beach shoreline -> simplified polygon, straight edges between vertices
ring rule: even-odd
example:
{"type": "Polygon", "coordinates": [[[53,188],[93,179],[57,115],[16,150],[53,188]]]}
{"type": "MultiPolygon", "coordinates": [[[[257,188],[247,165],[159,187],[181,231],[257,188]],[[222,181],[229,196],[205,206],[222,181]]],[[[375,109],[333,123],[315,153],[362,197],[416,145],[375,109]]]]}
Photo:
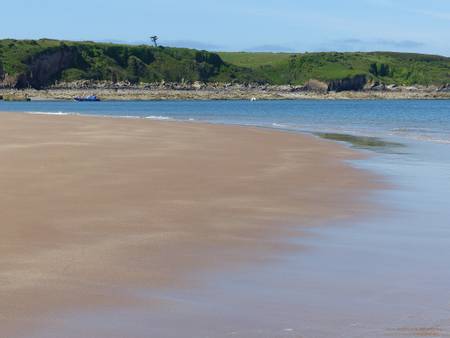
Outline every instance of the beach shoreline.
{"type": "Polygon", "coordinates": [[[71,311],[88,308],[114,308],[124,304],[140,306],[167,306],[161,298],[142,299],[129,291],[135,289],[163,290],[167,288],[194,287],[200,282],[194,277],[206,272],[238,269],[244,266],[272,261],[279,255],[302,249],[288,241],[289,237],[302,235],[302,231],[311,227],[341,221],[373,212],[374,206],[368,199],[370,192],[381,187],[378,177],[349,165],[347,160],[363,158],[361,154],[344,146],[312,136],[252,127],[234,126],[139,119],[121,119],[70,115],[64,116],[11,113],[0,113],[0,159],[4,165],[0,170],[0,211],[4,218],[0,230],[0,270],[3,277],[0,283],[0,321],[3,334],[17,338],[27,330],[52,325],[52,315],[61,311],[71,311]]]}

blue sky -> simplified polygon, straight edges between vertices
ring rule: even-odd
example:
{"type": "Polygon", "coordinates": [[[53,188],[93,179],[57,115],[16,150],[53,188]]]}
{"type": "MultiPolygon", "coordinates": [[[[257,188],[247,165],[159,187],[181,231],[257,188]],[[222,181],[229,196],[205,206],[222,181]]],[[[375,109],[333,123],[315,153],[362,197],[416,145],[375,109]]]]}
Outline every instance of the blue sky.
{"type": "Polygon", "coordinates": [[[44,37],[75,40],[117,41],[124,42],[144,42],[152,34],[160,35],[162,44],[219,50],[315,51],[324,50],[354,51],[381,50],[412,51],[450,55],[450,0],[316,0],[312,1],[292,0],[166,0],[162,1],[152,0],[79,0],[75,1],[55,0],[1,0],[0,38],[40,38],[44,37]]]}

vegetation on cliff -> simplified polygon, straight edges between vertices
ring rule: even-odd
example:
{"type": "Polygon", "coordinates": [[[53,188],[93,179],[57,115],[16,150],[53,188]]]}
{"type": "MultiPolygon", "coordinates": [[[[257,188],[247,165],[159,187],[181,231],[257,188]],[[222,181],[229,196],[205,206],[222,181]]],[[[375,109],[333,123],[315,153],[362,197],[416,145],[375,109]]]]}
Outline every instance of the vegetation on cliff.
{"type": "Polygon", "coordinates": [[[21,88],[29,87],[38,88],[46,87],[58,81],[94,80],[103,81],[128,81],[133,83],[166,81],[171,82],[197,81],[210,82],[264,82],[250,69],[232,65],[224,62],[217,54],[208,52],[189,49],[114,44],[104,43],[61,41],[45,39],[41,40],[0,40],[0,75],[0,81],[3,85],[21,88]]]}
{"type": "Polygon", "coordinates": [[[346,79],[350,79],[360,76],[364,76],[368,82],[378,82],[387,84],[406,85],[442,85],[450,82],[450,58],[441,56],[419,54],[387,52],[353,53],[344,53],[330,52],[297,54],[281,53],[264,53],[224,52],[219,54],[225,62],[252,69],[259,76],[267,78],[274,84],[302,84],[311,79],[323,80],[327,82],[346,79]]]}
{"type": "Polygon", "coordinates": [[[450,82],[450,58],[439,56],[415,54],[382,52],[364,53],[305,53],[301,54],[283,53],[214,53],[190,49],[87,42],[58,41],[45,39],[39,40],[8,40],[0,40],[0,87],[29,88],[43,88],[51,85],[58,81],[68,82],[82,80],[110,81],[114,82],[127,81],[131,83],[188,82],[254,83],[280,85],[302,85],[310,83],[312,79],[322,81],[329,90],[360,90],[368,83],[378,83],[402,85],[442,85],[450,82]]]}

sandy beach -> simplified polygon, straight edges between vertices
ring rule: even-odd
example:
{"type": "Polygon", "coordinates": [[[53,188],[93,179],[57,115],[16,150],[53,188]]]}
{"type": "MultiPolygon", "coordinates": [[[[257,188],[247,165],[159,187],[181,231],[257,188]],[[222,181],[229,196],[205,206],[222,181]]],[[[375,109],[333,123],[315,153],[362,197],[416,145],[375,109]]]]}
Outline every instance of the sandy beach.
{"type": "Polygon", "coordinates": [[[165,307],[165,301],[157,297],[143,298],[131,290],[140,289],[160,290],[168,288],[201,287],[190,277],[203,273],[235,269],[276,259],[277,255],[302,248],[287,243],[286,238],[302,235],[302,229],[334,222],[370,212],[373,207],[364,200],[369,191],[378,186],[376,178],[345,163],[349,159],[356,159],[361,155],[340,145],[305,135],[246,127],[116,118],[0,113],[0,215],[0,325],[3,337],[25,337],[36,328],[52,326],[55,313],[122,306],[165,307]]]}

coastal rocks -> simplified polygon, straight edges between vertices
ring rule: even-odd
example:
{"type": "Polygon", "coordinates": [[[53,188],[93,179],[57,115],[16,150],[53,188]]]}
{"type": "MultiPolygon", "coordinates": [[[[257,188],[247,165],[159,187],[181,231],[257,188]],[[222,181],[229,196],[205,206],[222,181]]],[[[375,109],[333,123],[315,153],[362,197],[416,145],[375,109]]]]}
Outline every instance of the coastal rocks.
{"type": "Polygon", "coordinates": [[[387,87],[386,86],[384,83],[377,83],[372,86],[371,86],[370,90],[375,91],[385,91],[387,87]]]}
{"type": "MultiPolygon", "coordinates": [[[[194,82],[185,81],[181,82],[167,82],[163,81],[151,83],[131,83],[127,81],[116,82],[108,81],[96,81],[84,80],[69,82],[58,82],[44,90],[27,89],[31,97],[46,97],[47,93],[51,91],[51,97],[58,99],[71,99],[76,96],[96,95],[105,99],[243,99],[247,100],[253,97],[260,99],[288,99],[311,98],[323,98],[327,99],[340,98],[421,98],[447,97],[450,93],[450,85],[438,87],[434,86],[414,86],[410,87],[374,82],[367,83],[363,86],[363,90],[355,90],[363,85],[365,79],[357,78],[346,81],[335,81],[329,83],[313,79],[307,81],[305,85],[275,85],[248,83],[194,82]]],[[[5,90],[0,90],[0,94],[5,94],[5,90]]]]}
{"type": "Polygon", "coordinates": [[[206,86],[206,84],[204,83],[202,83],[198,81],[197,81],[192,84],[192,88],[195,90],[200,90],[205,88],[206,86]]]}
{"type": "Polygon", "coordinates": [[[306,87],[304,86],[281,85],[280,85],[259,85],[254,87],[251,89],[258,91],[274,93],[289,93],[302,92],[307,91],[306,87]]]}
{"type": "Polygon", "coordinates": [[[311,79],[307,81],[304,87],[308,91],[323,93],[324,93],[328,92],[329,86],[327,83],[317,80],[313,79],[311,79]]]}
{"type": "Polygon", "coordinates": [[[291,92],[292,90],[292,86],[288,85],[284,85],[280,86],[277,86],[277,90],[283,92],[291,92]]]}
{"type": "Polygon", "coordinates": [[[395,84],[388,84],[377,82],[372,82],[365,85],[364,91],[369,92],[396,93],[394,92],[401,93],[411,93],[430,94],[434,92],[438,92],[441,90],[445,93],[445,86],[437,87],[433,85],[425,86],[418,85],[414,86],[402,86],[395,84]]]}
{"type": "Polygon", "coordinates": [[[14,93],[10,94],[0,95],[0,100],[9,101],[29,101],[31,100],[29,97],[27,93],[14,93]]]}
{"type": "Polygon", "coordinates": [[[93,81],[87,80],[77,80],[79,81],[67,82],[55,82],[55,84],[51,86],[51,89],[85,89],[89,88],[94,84],[93,81]]]}
{"type": "Polygon", "coordinates": [[[441,86],[436,90],[439,92],[450,92],[450,83],[448,83],[446,84],[441,86]]]}
{"type": "Polygon", "coordinates": [[[364,90],[369,91],[397,91],[402,89],[396,84],[392,84],[386,85],[385,83],[381,83],[377,81],[373,82],[371,82],[365,85],[364,90]]]}
{"type": "Polygon", "coordinates": [[[395,84],[389,84],[391,85],[387,85],[386,88],[387,90],[394,91],[399,90],[399,87],[395,84]]]}
{"type": "Polygon", "coordinates": [[[26,82],[26,78],[24,74],[20,74],[16,76],[12,76],[7,73],[5,73],[0,76],[0,88],[16,88],[18,84],[21,84],[26,82]]]}
{"type": "Polygon", "coordinates": [[[363,90],[367,82],[365,75],[356,75],[356,76],[344,78],[345,79],[333,80],[327,81],[327,82],[314,79],[311,79],[306,82],[305,86],[299,88],[295,91],[309,91],[323,93],[331,92],[354,91],[358,91],[363,90]]]}
{"type": "MultiPolygon", "coordinates": [[[[378,91],[374,90],[330,92],[326,91],[320,92],[307,90],[302,86],[256,86],[252,87],[217,84],[209,84],[203,89],[198,90],[188,89],[169,89],[169,83],[160,88],[160,84],[135,84],[130,87],[118,88],[109,83],[98,83],[95,88],[84,83],[82,88],[68,89],[59,84],[57,88],[51,88],[44,90],[39,90],[28,88],[24,90],[10,89],[0,89],[0,95],[10,99],[17,99],[25,95],[33,100],[37,99],[70,100],[77,96],[95,95],[104,100],[213,100],[217,99],[228,100],[240,99],[247,100],[254,98],[258,100],[301,99],[424,99],[450,99],[450,90],[439,92],[437,87],[429,87],[412,91],[406,90],[400,86],[391,90],[378,91]]],[[[192,88],[187,86],[183,84],[183,88],[192,88]]]]}

